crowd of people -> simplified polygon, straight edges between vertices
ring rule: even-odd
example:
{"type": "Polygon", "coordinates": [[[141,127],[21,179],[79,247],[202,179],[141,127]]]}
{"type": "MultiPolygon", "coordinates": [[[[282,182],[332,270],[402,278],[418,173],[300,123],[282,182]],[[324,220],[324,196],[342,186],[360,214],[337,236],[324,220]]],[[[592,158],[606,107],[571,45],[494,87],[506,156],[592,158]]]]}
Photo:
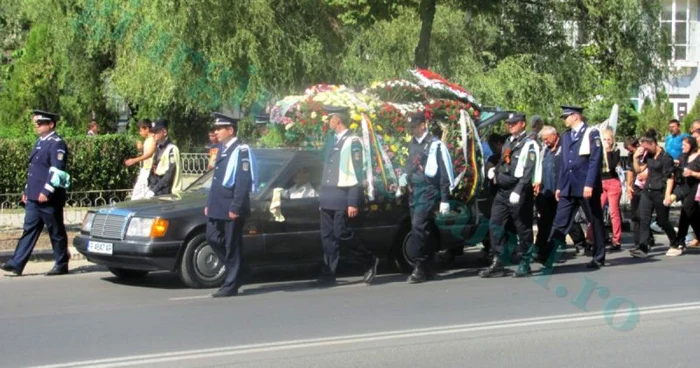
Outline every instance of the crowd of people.
{"type": "MultiPolygon", "coordinates": [[[[535,115],[528,133],[526,115],[515,113],[505,121],[508,135],[491,134],[487,143],[491,152],[485,159],[486,191],[493,199],[492,207],[484,215],[490,219],[488,240],[491,264],[479,274],[485,278],[507,275],[506,261],[514,252],[519,260],[514,277],[530,276],[533,261],[552,267],[567,235],[592,258],[585,266],[594,271],[606,264],[606,252],[622,250],[622,216],[619,202],[625,191],[630,203],[634,247],[629,251],[633,257],[646,258],[654,242],[652,229],[654,220],[669,240],[668,256],[682,255],[687,247],[685,240],[690,228],[700,235],[700,216],[696,213],[700,205],[700,121],[693,122],[689,134],[682,133],[678,119],[669,121],[669,133],[661,146],[657,131],[651,130],[639,137],[625,137],[626,158],[617,146],[614,129],[587,125],[581,107],[562,106],[561,118],[568,129],[561,133],[535,115]],[[680,218],[677,230],[669,222],[670,205],[680,202],[680,218]],[[605,212],[612,230],[606,245],[605,212]],[[576,217],[581,212],[588,231],[583,230],[576,217]],[[537,223],[537,237],[532,229],[537,223]]],[[[348,108],[326,106],[329,130],[335,135],[334,145],[325,152],[321,186],[312,193],[307,189],[309,170],[300,172],[294,180],[298,188],[279,194],[285,198],[307,195],[320,198],[321,238],[323,246],[323,267],[317,283],[322,286],[334,285],[340,249],[346,249],[368,267],[363,278],[369,285],[376,274],[378,260],[353,233],[348,221],[360,215],[364,195],[363,149],[361,139],[348,130],[348,108]]],[[[241,229],[250,211],[249,194],[255,190],[257,169],[254,151],[237,138],[238,119],[216,112],[210,138],[211,146],[209,167],[214,172],[206,208],[208,241],[226,266],[226,278],[216,297],[236,295],[241,284],[237,274],[240,267],[241,229]]],[[[444,143],[429,131],[430,123],[421,112],[408,117],[410,134],[409,155],[399,181],[400,193],[407,193],[411,220],[411,235],[407,250],[415,268],[408,280],[411,284],[423,282],[435,277],[431,266],[436,251],[428,235],[430,224],[437,215],[450,213],[449,195],[456,185],[452,163],[444,143]]],[[[65,144],[55,132],[58,115],[36,109],[32,118],[39,137],[33,152],[22,202],[26,205],[25,229],[13,259],[2,266],[3,270],[21,274],[41,229],[48,226],[56,257],[56,264],[50,274],[67,274],[66,239],[62,218],[67,174],[63,170],[68,154],[65,144]]],[[[138,122],[139,132],[144,141],[139,144],[140,156],[125,160],[126,166],[141,165],[132,200],[179,192],[181,188],[179,150],[168,137],[168,120],[160,119],[154,122],[145,119],[138,122]]],[[[270,116],[259,115],[255,121],[266,122],[270,116]]]]}

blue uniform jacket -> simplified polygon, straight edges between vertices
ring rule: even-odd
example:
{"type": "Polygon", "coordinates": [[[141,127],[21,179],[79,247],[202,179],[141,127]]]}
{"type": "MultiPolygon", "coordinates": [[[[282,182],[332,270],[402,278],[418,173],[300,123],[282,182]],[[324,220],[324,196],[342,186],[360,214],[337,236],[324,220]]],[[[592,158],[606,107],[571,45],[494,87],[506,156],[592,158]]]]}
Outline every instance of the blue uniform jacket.
{"type": "Polygon", "coordinates": [[[27,180],[24,192],[28,200],[38,200],[40,194],[42,193],[50,199],[56,194],[65,194],[64,188],[54,188],[50,183],[51,177],[50,168],[54,167],[65,172],[66,164],[68,157],[68,151],[65,142],[57,133],[54,132],[47,136],[37,140],[29,158],[29,165],[27,175],[27,180]]]}
{"type": "Polygon", "coordinates": [[[249,157],[247,150],[241,150],[238,159],[235,185],[230,188],[226,188],[223,184],[228,162],[237,146],[241,143],[238,138],[228,149],[224,150],[224,145],[220,146],[214,166],[214,172],[212,182],[207,201],[207,210],[209,218],[223,220],[229,220],[228,212],[232,212],[242,216],[246,216],[250,214],[250,193],[252,182],[249,157]]]}
{"type": "Polygon", "coordinates": [[[340,152],[346,140],[352,136],[350,132],[346,132],[337,143],[328,142],[325,150],[325,159],[323,168],[322,181],[320,191],[320,207],[324,209],[340,211],[346,210],[349,207],[361,208],[364,202],[364,189],[363,185],[364,175],[362,168],[363,157],[362,152],[362,146],[358,143],[354,143],[351,147],[353,153],[352,158],[355,171],[359,183],[351,187],[338,187],[337,185],[340,172],[340,152]]]}
{"type": "Polygon", "coordinates": [[[557,189],[561,191],[561,196],[583,197],[583,191],[584,187],[602,190],[602,182],[600,174],[602,165],[602,146],[599,132],[595,130],[589,133],[590,155],[579,155],[580,150],[586,130],[590,128],[584,123],[575,137],[572,137],[572,130],[570,129],[563,133],[561,139],[561,151],[557,189]]]}

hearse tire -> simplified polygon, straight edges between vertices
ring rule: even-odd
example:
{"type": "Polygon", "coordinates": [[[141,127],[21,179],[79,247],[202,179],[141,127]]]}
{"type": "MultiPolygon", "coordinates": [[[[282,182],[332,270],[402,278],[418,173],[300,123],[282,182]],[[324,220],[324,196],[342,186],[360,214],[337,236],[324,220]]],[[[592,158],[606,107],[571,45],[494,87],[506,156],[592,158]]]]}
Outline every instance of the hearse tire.
{"type": "Polygon", "coordinates": [[[219,287],[223,282],[225,275],[224,268],[222,263],[207,242],[205,233],[199,233],[190,239],[186,245],[178,269],[178,275],[184,284],[191,288],[212,288],[219,287]]]}

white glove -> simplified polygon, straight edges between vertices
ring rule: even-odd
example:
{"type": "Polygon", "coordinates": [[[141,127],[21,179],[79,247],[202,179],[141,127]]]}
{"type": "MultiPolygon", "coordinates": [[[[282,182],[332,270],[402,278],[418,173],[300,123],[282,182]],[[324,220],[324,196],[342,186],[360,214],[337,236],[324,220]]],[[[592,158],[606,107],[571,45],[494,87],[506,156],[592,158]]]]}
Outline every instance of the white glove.
{"type": "Polygon", "coordinates": [[[440,204],[439,211],[440,214],[445,215],[449,214],[450,210],[450,204],[445,202],[441,202],[440,204]]]}
{"type": "Polygon", "coordinates": [[[400,178],[399,176],[399,185],[400,187],[404,187],[408,185],[407,182],[407,176],[404,172],[404,174],[401,174],[400,178]]]}
{"type": "Polygon", "coordinates": [[[518,204],[520,199],[520,195],[518,193],[512,192],[509,199],[510,203],[514,205],[518,204]]]}
{"type": "Polygon", "coordinates": [[[495,168],[490,168],[487,174],[488,179],[493,179],[495,176],[495,168]]]}
{"type": "Polygon", "coordinates": [[[145,198],[151,198],[155,196],[154,192],[150,190],[145,194],[145,198]]]}

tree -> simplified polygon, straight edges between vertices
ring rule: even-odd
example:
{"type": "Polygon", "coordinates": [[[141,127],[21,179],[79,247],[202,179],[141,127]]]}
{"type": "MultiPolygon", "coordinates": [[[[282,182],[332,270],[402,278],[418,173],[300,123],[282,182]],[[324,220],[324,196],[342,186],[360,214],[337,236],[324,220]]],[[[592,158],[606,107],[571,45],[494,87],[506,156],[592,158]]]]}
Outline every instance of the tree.
{"type": "Polygon", "coordinates": [[[669,121],[674,118],[673,104],[669,100],[667,95],[662,92],[657,92],[653,102],[647,97],[644,101],[639,117],[639,123],[637,129],[637,133],[641,134],[653,128],[658,132],[660,139],[667,129],[669,121]]]}
{"type": "Polygon", "coordinates": [[[694,102],[693,106],[686,116],[684,117],[682,122],[684,131],[689,131],[693,122],[699,120],[700,120],[700,94],[696,98],[694,102]]]}

